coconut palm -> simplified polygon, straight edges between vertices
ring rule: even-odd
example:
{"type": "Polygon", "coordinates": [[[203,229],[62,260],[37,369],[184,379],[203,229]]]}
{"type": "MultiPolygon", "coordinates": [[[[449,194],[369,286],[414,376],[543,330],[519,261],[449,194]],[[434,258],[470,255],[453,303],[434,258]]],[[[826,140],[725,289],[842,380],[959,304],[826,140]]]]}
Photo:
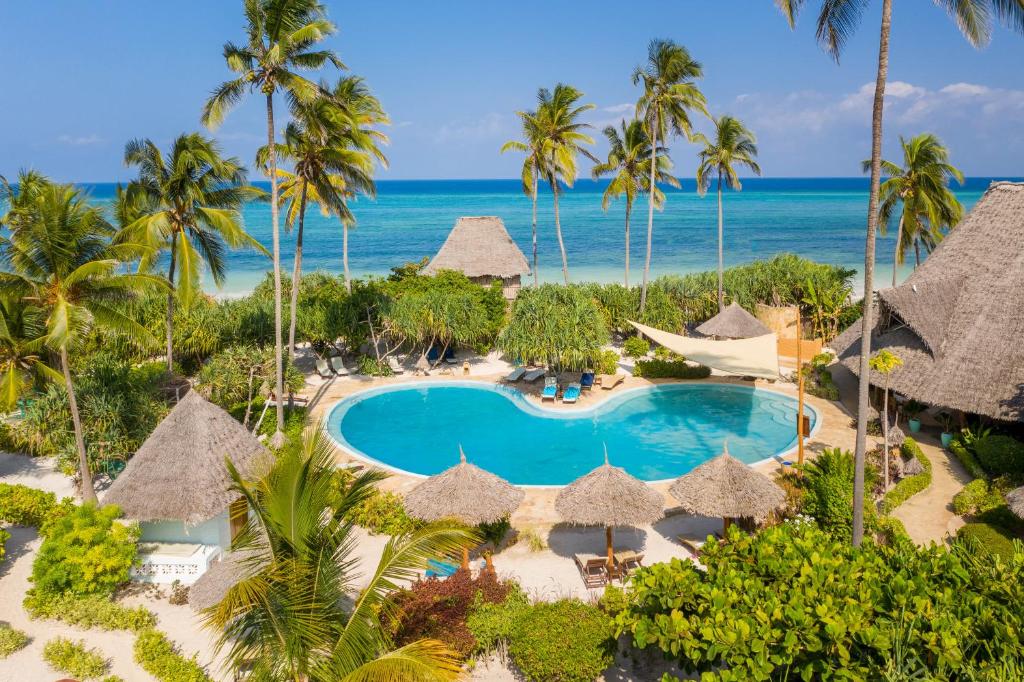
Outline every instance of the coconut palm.
{"type": "Polygon", "coordinates": [[[0,406],[6,413],[14,410],[20,401],[38,383],[49,381],[59,384],[63,381],[63,376],[47,364],[44,341],[45,319],[40,311],[29,306],[22,300],[13,299],[0,302],[0,406]]]}
{"type": "Polygon", "coordinates": [[[85,196],[71,185],[54,184],[38,176],[20,179],[17,193],[3,180],[4,194],[11,207],[2,222],[11,234],[0,239],[0,249],[5,271],[0,274],[0,298],[27,303],[30,312],[42,318],[42,346],[58,354],[73,423],[83,500],[96,502],[90,471],[84,435],[70,368],[70,351],[95,328],[125,335],[138,342],[149,343],[156,341],[145,328],[118,310],[118,305],[143,289],[168,287],[165,279],[146,274],[124,274],[120,265],[148,253],[143,247],[125,243],[112,245],[114,230],[99,207],[90,206],[85,196]]]}
{"type": "Polygon", "coordinates": [[[202,116],[202,123],[213,130],[219,126],[230,109],[240,101],[246,92],[258,90],[266,97],[268,164],[270,171],[275,330],[276,396],[276,431],[271,440],[273,447],[284,445],[283,376],[282,313],[278,185],[273,100],[274,92],[282,91],[290,101],[308,103],[321,96],[321,89],[316,84],[296,73],[300,69],[318,69],[330,62],[340,69],[345,67],[333,51],[312,49],[337,28],[326,19],[324,7],[315,0],[245,0],[246,40],[244,45],[224,44],[223,53],[227,66],[239,76],[223,83],[215,89],[205,104],[202,116]]]}
{"type": "MultiPolygon", "coordinates": [[[[642,122],[633,118],[628,124],[623,120],[621,124],[621,132],[612,126],[605,127],[603,133],[609,143],[609,152],[606,161],[595,165],[592,169],[594,179],[607,175],[614,174],[603,194],[602,209],[606,211],[611,200],[620,196],[625,196],[625,259],[624,286],[629,288],[630,254],[630,221],[633,203],[639,194],[646,193],[650,186],[651,145],[642,122]]],[[[661,147],[657,153],[657,181],[680,188],[679,180],[668,171],[673,167],[666,147],[661,147]]],[[[655,186],[655,202],[658,207],[663,205],[664,193],[655,186]]]]}
{"type": "Polygon", "coordinates": [[[524,195],[532,197],[532,266],[535,286],[539,286],[537,228],[538,180],[540,176],[547,177],[546,164],[546,156],[544,152],[544,137],[537,111],[521,111],[516,114],[520,118],[522,130],[522,140],[511,140],[504,143],[500,149],[501,153],[508,151],[519,151],[525,153],[521,174],[524,195]]]}
{"type": "Polygon", "coordinates": [[[237,670],[243,663],[253,666],[250,680],[451,680],[461,673],[458,658],[437,640],[422,640],[393,649],[380,622],[396,615],[390,596],[400,583],[414,579],[430,558],[460,551],[464,545],[477,541],[475,534],[461,527],[441,523],[393,537],[385,546],[381,560],[364,587],[357,584],[354,525],[349,519],[351,511],[368,498],[382,474],[367,471],[339,489],[331,446],[321,428],[309,428],[298,451],[281,454],[264,476],[247,483],[226,459],[234,490],[249,504],[250,516],[234,547],[240,574],[220,603],[203,611],[204,624],[218,634],[217,648],[225,651],[228,664],[237,670]]]}
{"type": "Polygon", "coordinates": [[[543,88],[538,91],[538,103],[537,116],[542,137],[542,151],[545,159],[541,168],[552,190],[556,233],[561,255],[564,282],[569,285],[568,261],[560,225],[559,203],[560,183],[572,187],[578,175],[577,157],[581,154],[595,163],[599,160],[582,145],[593,144],[594,140],[582,131],[592,126],[578,121],[580,115],[594,108],[593,104],[578,105],[584,94],[572,86],[560,83],[551,91],[543,88]]]}
{"type": "Polygon", "coordinates": [[[702,134],[697,134],[694,139],[704,147],[698,153],[699,164],[696,177],[698,192],[703,196],[707,191],[713,179],[717,179],[718,235],[718,300],[719,312],[724,311],[723,270],[723,180],[730,189],[738,191],[742,188],[735,166],[744,166],[756,175],[761,175],[761,170],[755,159],[758,152],[754,135],[737,119],[731,116],[724,115],[714,120],[715,126],[714,140],[710,140],[702,134]]]}
{"type": "MultiPolygon", "coordinates": [[[[864,288],[864,313],[862,317],[856,442],[855,449],[855,479],[853,543],[858,546],[863,538],[864,457],[866,450],[867,425],[869,404],[869,360],[871,353],[871,334],[873,319],[875,249],[882,165],[881,152],[884,96],[888,70],[892,0],[882,0],[878,59],[872,113],[872,149],[870,167],[871,174],[865,249],[864,288]]],[[[989,43],[994,18],[1018,32],[1024,33],[1024,4],[1017,0],[936,0],[936,4],[945,9],[967,40],[976,48],[989,43]]],[[[838,62],[844,47],[855,31],[867,2],[822,0],[817,22],[817,40],[824,50],[838,62]]],[[[792,29],[805,0],[774,0],[792,29]]]]}
{"type": "MultiPolygon", "coordinates": [[[[964,179],[962,172],[950,164],[948,150],[934,134],[924,133],[908,140],[901,136],[900,142],[904,157],[902,166],[887,160],[882,160],[882,171],[888,178],[880,184],[879,229],[885,234],[892,217],[900,204],[900,216],[898,221],[893,265],[892,286],[896,286],[898,266],[905,262],[906,253],[912,246],[915,253],[915,267],[920,264],[920,252],[922,245],[929,254],[942,239],[945,231],[958,224],[963,214],[963,207],[948,186],[951,178],[963,185],[964,179]]],[[[870,160],[863,163],[865,171],[870,170],[870,160]]]]}
{"type": "Polygon", "coordinates": [[[117,215],[124,229],[120,238],[127,241],[151,246],[153,255],[140,263],[140,269],[151,270],[156,264],[156,257],[164,250],[169,252],[168,281],[173,289],[167,294],[166,315],[166,359],[168,371],[173,369],[173,326],[175,299],[187,308],[199,288],[202,271],[208,269],[216,285],[222,286],[226,272],[226,247],[235,248],[249,247],[268,255],[266,249],[244,231],[240,210],[243,202],[262,193],[245,183],[246,170],[236,158],[223,158],[217,142],[196,133],[187,133],[176,137],[166,157],[150,139],[137,139],[126,143],[124,159],[126,166],[139,168],[139,176],[118,194],[117,215]]]}
{"type": "MultiPolygon", "coordinates": [[[[689,53],[686,48],[669,40],[654,40],[649,45],[647,66],[636,68],[632,77],[634,85],[643,83],[643,91],[636,105],[636,117],[644,122],[652,145],[652,163],[649,168],[651,188],[657,186],[653,158],[659,143],[666,142],[670,133],[692,139],[692,123],[690,117],[691,111],[697,111],[707,115],[706,100],[694,81],[702,77],[702,67],[689,53]]],[[[655,194],[648,193],[648,220],[645,262],[642,281],[640,311],[645,309],[652,251],[653,223],[655,204],[655,194]]]]}

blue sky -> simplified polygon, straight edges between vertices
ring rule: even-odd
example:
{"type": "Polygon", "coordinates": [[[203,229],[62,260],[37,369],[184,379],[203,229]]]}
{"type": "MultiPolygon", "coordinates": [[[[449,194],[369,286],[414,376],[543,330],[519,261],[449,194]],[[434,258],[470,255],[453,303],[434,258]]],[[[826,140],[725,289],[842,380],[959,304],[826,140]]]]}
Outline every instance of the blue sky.
{"type": "MultiPolygon", "coordinates": [[[[770,0],[652,1],[656,19],[650,22],[637,5],[592,0],[586,3],[522,0],[512,3],[454,1],[357,3],[327,0],[329,14],[341,29],[329,42],[354,72],[365,76],[392,116],[389,178],[515,178],[520,160],[497,152],[501,142],[517,133],[514,111],[531,106],[537,88],[564,81],[579,87],[597,107],[589,119],[599,127],[627,115],[638,93],[629,80],[632,68],[643,60],[651,37],[671,38],[687,46],[706,68],[702,86],[714,113],[730,113],[743,119],[759,136],[762,168],[771,176],[855,176],[868,149],[869,114],[878,28],[878,2],[874,2],[838,67],[813,42],[814,1],[795,32],[790,31],[770,0]]],[[[54,0],[50,2],[6,3],[0,13],[0,43],[5,65],[0,106],[0,175],[32,166],[61,180],[110,181],[130,177],[121,162],[125,140],[147,136],[164,146],[181,131],[199,129],[199,110],[209,90],[229,75],[219,53],[225,39],[241,40],[241,2],[200,0],[165,2],[54,0]]],[[[891,156],[898,135],[937,132],[950,146],[954,161],[969,175],[1020,176],[1024,168],[1024,38],[998,27],[990,47],[977,52],[962,39],[947,16],[927,0],[895,2],[885,147],[891,156]]],[[[217,135],[227,151],[250,163],[264,133],[262,102],[254,98],[233,112],[217,135]]],[[[691,175],[695,148],[677,140],[672,147],[679,175],[691,175]]]]}

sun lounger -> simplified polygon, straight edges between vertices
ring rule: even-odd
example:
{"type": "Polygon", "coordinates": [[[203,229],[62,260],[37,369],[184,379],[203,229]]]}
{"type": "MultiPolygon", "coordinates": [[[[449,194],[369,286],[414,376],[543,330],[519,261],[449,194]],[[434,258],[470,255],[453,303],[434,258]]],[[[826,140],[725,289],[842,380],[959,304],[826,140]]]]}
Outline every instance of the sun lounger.
{"type": "Polygon", "coordinates": [[[456,364],[459,362],[456,358],[454,349],[450,345],[445,351],[444,355],[443,360],[446,364],[456,364]]]}
{"type": "Polygon", "coordinates": [[[517,367],[502,379],[506,382],[511,383],[518,382],[528,371],[523,367],[517,367]]]}
{"type": "Polygon", "coordinates": [[[332,372],[326,360],[317,357],[316,364],[316,370],[319,376],[323,378],[329,378],[332,376],[332,372]]]}
{"type": "Polygon", "coordinates": [[[546,369],[535,369],[527,371],[523,377],[523,381],[529,383],[533,382],[544,376],[546,369]]]}
{"type": "Polygon", "coordinates": [[[616,564],[624,576],[628,575],[634,570],[642,566],[642,562],[644,555],[631,550],[615,551],[613,555],[616,564]]]}
{"type": "Polygon", "coordinates": [[[427,562],[428,567],[424,575],[428,578],[433,577],[445,578],[449,577],[457,572],[459,567],[457,564],[441,560],[429,559],[427,562]]]}
{"type": "Polygon", "coordinates": [[[702,552],[702,547],[706,544],[708,536],[712,536],[717,540],[721,540],[721,536],[718,532],[712,533],[708,533],[691,532],[681,534],[676,536],[676,540],[682,545],[691,551],[695,556],[699,557],[702,552]]]}
{"type": "Polygon", "coordinates": [[[426,355],[426,360],[432,364],[435,364],[438,360],[440,356],[440,352],[436,346],[431,346],[426,355]]]}
{"type": "Polygon", "coordinates": [[[557,380],[555,377],[545,377],[545,384],[541,396],[542,400],[550,400],[554,401],[557,397],[557,393],[558,389],[557,380]]]}
{"type": "Polygon", "coordinates": [[[581,374],[580,385],[582,390],[586,390],[588,391],[592,389],[595,382],[595,373],[591,371],[586,371],[581,374]]]}
{"type": "Polygon", "coordinates": [[[609,375],[605,374],[600,376],[602,390],[611,390],[623,383],[626,375],[620,374],[609,375]]]}
{"type": "Polygon", "coordinates": [[[595,588],[604,586],[608,582],[607,559],[596,555],[586,555],[574,554],[574,560],[579,570],[584,583],[587,588],[595,588]]]}
{"type": "Polygon", "coordinates": [[[581,392],[581,387],[580,383],[574,382],[567,386],[563,394],[562,401],[565,403],[575,403],[579,399],[581,392]]]}
{"type": "Polygon", "coordinates": [[[349,374],[349,370],[345,366],[341,356],[334,356],[330,358],[330,367],[338,376],[345,376],[349,374]]]}
{"type": "Polygon", "coordinates": [[[388,365],[394,374],[404,374],[405,370],[397,358],[393,356],[388,356],[388,365]]]}

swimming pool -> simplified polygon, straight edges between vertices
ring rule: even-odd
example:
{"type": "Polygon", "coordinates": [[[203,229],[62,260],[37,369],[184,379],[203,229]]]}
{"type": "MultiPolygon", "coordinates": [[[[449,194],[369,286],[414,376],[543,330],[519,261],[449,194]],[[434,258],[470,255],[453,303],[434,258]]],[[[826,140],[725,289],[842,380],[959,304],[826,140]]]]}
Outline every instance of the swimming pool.
{"type": "MultiPolygon", "coordinates": [[[[731,455],[751,464],[795,448],[796,400],[776,392],[744,386],[708,383],[658,385],[622,391],[588,409],[555,410],[537,406],[512,387],[466,381],[460,382],[399,384],[367,390],[344,399],[332,408],[327,421],[328,433],[342,446],[360,456],[398,471],[430,476],[457,464],[460,443],[471,462],[513,483],[523,485],[565,485],[603,463],[603,445],[607,445],[611,462],[644,481],[674,479],[720,453],[727,438],[731,455]]],[[[814,428],[818,416],[810,406],[804,406],[814,428]]],[[[596,392],[592,399],[604,398],[596,392]]]]}

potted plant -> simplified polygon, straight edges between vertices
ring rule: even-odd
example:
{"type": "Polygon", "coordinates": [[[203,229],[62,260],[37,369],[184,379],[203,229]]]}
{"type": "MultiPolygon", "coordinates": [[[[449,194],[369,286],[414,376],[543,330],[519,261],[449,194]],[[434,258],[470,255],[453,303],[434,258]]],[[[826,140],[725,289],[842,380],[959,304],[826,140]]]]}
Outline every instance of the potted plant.
{"type": "Polygon", "coordinates": [[[953,439],[953,435],[952,430],[954,423],[953,415],[947,412],[943,412],[937,415],[937,420],[942,426],[941,441],[943,448],[948,448],[953,439]]]}
{"type": "Polygon", "coordinates": [[[923,404],[914,400],[908,400],[903,407],[903,411],[907,416],[911,433],[919,433],[921,428],[921,423],[919,416],[924,410],[926,406],[923,404]]]}

